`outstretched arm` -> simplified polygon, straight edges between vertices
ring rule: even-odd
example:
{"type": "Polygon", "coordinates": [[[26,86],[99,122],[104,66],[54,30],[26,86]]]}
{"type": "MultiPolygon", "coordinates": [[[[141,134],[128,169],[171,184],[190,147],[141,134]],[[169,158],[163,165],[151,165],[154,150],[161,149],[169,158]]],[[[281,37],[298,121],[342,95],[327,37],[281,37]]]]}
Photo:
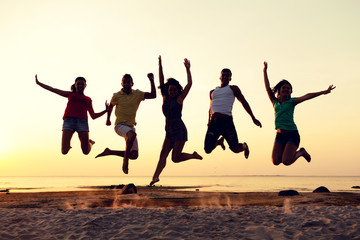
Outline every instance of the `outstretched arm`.
{"type": "Polygon", "coordinates": [[[70,92],[69,91],[65,91],[57,89],[42,83],[39,80],[38,82],[37,73],[35,76],[36,84],[47,90],[57,94],[64,97],[68,97],[70,92]]]}
{"type": "Polygon", "coordinates": [[[109,105],[106,100],[105,105],[105,110],[101,112],[97,113],[94,112],[93,108],[92,103],[90,103],[89,112],[90,115],[92,119],[95,119],[102,116],[103,115],[108,112],[109,106],[109,105]]]}
{"type": "Polygon", "coordinates": [[[253,114],[249,104],[248,103],[238,87],[234,85],[233,85],[231,86],[230,86],[233,91],[236,98],[240,101],[244,108],[251,117],[255,125],[259,126],[261,128],[262,126],[260,122],[260,121],[257,120],[253,114]]]}
{"type": "Polygon", "coordinates": [[[192,85],[192,77],[190,69],[190,62],[189,60],[185,58],[184,60],[184,64],[186,69],[187,75],[187,85],[185,86],[183,91],[181,95],[182,100],[184,100],[186,97],[192,85]]]}
{"type": "Polygon", "coordinates": [[[151,99],[156,98],[156,91],[154,81],[154,75],[152,73],[148,73],[148,75],[147,75],[150,81],[151,87],[151,91],[150,93],[146,92],[144,96],[144,99],[151,99]]]}
{"type": "Polygon", "coordinates": [[[309,93],[301,97],[295,98],[294,99],[294,103],[297,104],[298,104],[304,101],[309,100],[313,98],[317,97],[321,95],[325,95],[329,93],[336,88],[335,86],[331,85],[326,90],[312,93],[309,93]]]}
{"type": "Polygon", "coordinates": [[[267,70],[268,65],[267,62],[264,62],[264,67],[263,71],[264,75],[264,82],[267,93],[269,98],[272,103],[274,102],[275,98],[275,96],[271,89],[268,77],[267,70]]]}

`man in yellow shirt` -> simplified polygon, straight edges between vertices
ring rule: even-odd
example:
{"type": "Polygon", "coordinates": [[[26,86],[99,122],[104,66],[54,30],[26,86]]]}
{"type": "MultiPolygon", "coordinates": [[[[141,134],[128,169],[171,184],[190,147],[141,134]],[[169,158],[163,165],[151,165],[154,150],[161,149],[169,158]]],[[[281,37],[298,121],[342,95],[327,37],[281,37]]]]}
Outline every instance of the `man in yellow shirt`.
{"type": "Polygon", "coordinates": [[[107,147],[103,152],[96,156],[96,158],[104,156],[113,155],[123,157],[123,164],[122,168],[124,173],[128,175],[128,167],[129,159],[138,159],[138,144],[135,130],[136,120],[135,122],[136,113],[141,102],[146,99],[151,99],[156,98],[156,91],[154,83],[154,77],[152,73],[150,73],[146,76],[148,76],[151,86],[151,92],[143,92],[137,89],[136,90],[132,89],[133,85],[133,80],[130,74],[125,74],[122,79],[122,89],[118,92],[113,94],[110,104],[107,116],[107,120],[106,125],[109,126],[111,125],[110,117],[114,106],[116,107],[115,110],[116,121],[115,122],[115,132],[120,136],[125,138],[126,143],[126,147],[125,151],[111,150],[107,147]]]}

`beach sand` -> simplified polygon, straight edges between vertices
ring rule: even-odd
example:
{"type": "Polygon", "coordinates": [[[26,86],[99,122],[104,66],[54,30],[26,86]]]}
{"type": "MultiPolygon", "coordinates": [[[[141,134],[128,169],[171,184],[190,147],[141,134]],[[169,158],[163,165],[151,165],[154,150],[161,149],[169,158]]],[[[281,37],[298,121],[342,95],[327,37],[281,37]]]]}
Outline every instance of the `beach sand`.
{"type": "Polygon", "coordinates": [[[65,192],[20,193],[0,194],[0,239],[328,239],[360,239],[360,192],[306,193],[300,192],[299,196],[283,197],[274,192],[232,193],[220,193],[196,191],[176,191],[171,189],[155,187],[151,188],[143,187],[138,187],[138,193],[122,195],[120,190],[92,190],[65,192]]]}

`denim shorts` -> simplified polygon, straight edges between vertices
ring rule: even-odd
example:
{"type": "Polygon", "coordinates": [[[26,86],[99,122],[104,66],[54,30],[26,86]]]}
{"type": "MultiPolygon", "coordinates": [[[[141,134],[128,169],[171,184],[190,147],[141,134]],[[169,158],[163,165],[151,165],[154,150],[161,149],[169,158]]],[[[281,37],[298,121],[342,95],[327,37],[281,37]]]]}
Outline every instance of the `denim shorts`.
{"type": "Polygon", "coordinates": [[[62,130],[69,130],[75,132],[89,132],[88,120],[79,118],[67,117],[66,117],[63,122],[63,125],[62,130]]]}

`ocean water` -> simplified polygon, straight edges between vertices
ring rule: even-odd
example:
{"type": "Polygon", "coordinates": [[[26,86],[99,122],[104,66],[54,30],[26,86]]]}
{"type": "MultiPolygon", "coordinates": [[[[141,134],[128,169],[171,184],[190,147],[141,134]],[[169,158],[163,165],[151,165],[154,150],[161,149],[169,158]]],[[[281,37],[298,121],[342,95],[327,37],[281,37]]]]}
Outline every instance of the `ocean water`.
{"type": "MultiPolygon", "coordinates": [[[[332,192],[346,191],[347,192],[360,192],[360,189],[351,188],[354,186],[360,186],[360,176],[356,176],[352,177],[348,176],[344,177],[336,176],[196,176],[192,177],[186,176],[177,177],[173,176],[165,176],[160,178],[160,181],[155,186],[172,187],[177,190],[193,190],[223,192],[275,192],[292,189],[301,192],[310,192],[320,186],[325,186],[332,192]]],[[[117,176],[118,177],[0,177],[0,190],[6,189],[10,189],[10,192],[42,192],[61,191],[86,190],[92,187],[107,186],[132,183],[136,186],[147,186],[151,180],[151,176],[143,177],[139,177],[117,176]]]]}

